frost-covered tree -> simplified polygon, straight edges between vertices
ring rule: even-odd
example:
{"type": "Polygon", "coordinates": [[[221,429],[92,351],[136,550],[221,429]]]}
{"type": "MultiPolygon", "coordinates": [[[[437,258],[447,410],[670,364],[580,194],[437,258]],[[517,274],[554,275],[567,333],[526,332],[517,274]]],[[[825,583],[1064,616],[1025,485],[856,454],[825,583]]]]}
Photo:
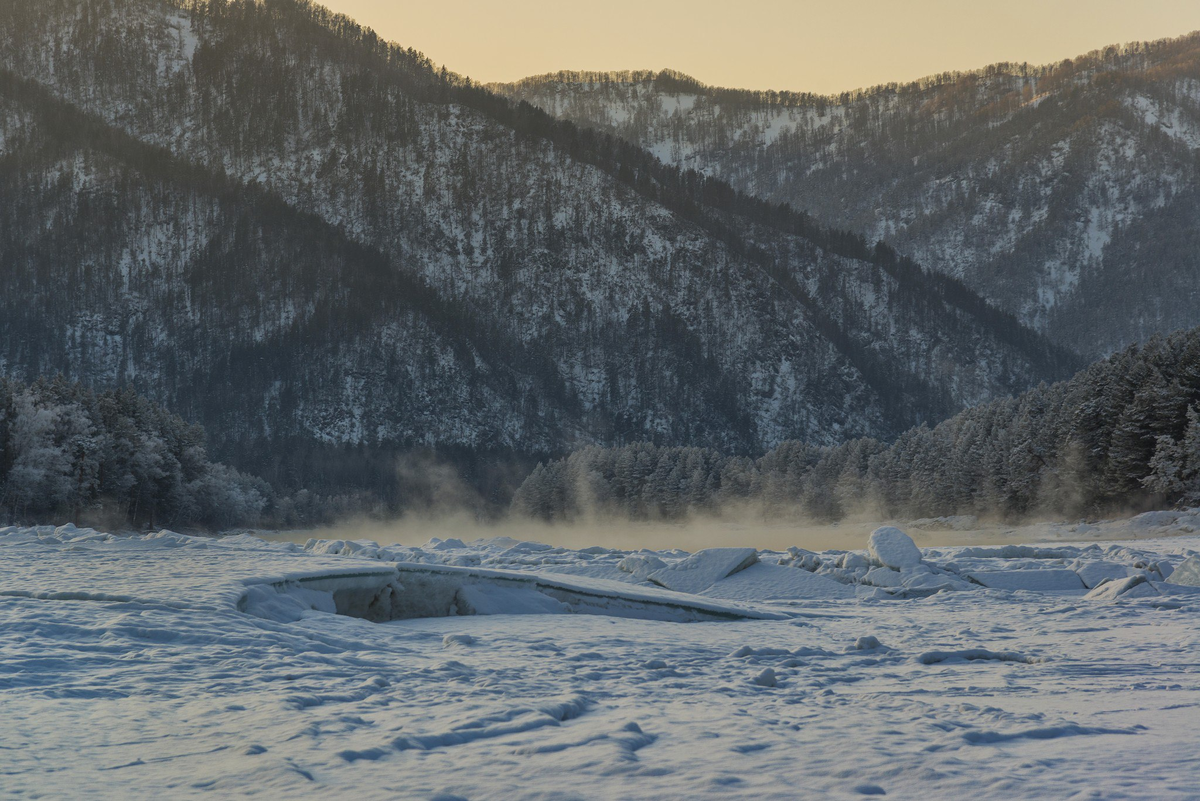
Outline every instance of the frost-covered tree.
{"type": "Polygon", "coordinates": [[[1187,411],[1185,433],[1178,439],[1164,434],[1156,440],[1155,452],[1149,463],[1150,473],[1142,482],[1152,492],[1159,493],[1169,500],[1192,505],[1200,504],[1200,407],[1192,406],[1187,411]]]}
{"type": "Polygon", "coordinates": [[[257,523],[268,508],[274,494],[265,482],[208,460],[203,431],[126,389],[98,394],[58,378],[27,385],[0,381],[0,514],[16,521],[93,520],[149,525],[224,527],[257,523]]]}
{"type": "Polygon", "coordinates": [[[581,510],[571,488],[586,486],[592,509],[635,519],[674,519],[720,511],[725,504],[756,503],[767,515],[832,520],[855,514],[914,517],[954,514],[984,514],[1015,518],[1039,515],[1087,515],[1163,502],[1200,503],[1200,328],[1129,348],[1079,372],[1073,379],[969,409],[935,427],[919,426],[902,433],[889,445],[870,439],[857,439],[835,447],[815,447],[799,442],[785,442],[755,460],[691,448],[659,448],[642,442],[616,449],[588,448],[538,469],[518,492],[524,512],[545,517],[570,517],[581,510]]]}

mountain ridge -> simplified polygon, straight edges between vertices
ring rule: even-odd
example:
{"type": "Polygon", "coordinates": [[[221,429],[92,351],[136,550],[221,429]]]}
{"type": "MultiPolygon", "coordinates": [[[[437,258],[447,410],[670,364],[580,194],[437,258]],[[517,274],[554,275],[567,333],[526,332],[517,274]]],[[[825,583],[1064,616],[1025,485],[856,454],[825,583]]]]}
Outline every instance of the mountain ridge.
{"type": "Polygon", "coordinates": [[[667,167],[640,149],[499,97],[308,3],[175,5],[145,0],[50,1],[35,8],[9,8],[0,50],[6,96],[0,160],[7,162],[10,236],[0,247],[23,291],[10,293],[9,320],[79,319],[67,335],[53,331],[37,359],[23,351],[12,321],[3,362],[7,374],[56,371],[97,384],[130,382],[206,425],[228,452],[289,437],[332,443],[517,448],[540,453],[582,442],[704,442],[743,452],[796,436],[831,443],[853,434],[890,436],[911,424],[1064,372],[1074,360],[964,289],[884,249],[690,172],[667,167]],[[88,184],[107,209],[105,237],[89,238],[78,198],[54,186],[88,184]],[[69,271],[80,277],[81,291],[53,301],[35,286],[69,271]],[[208,198],[204,175],[188,177],[189,169],[230,182],[231,199],[208,198]],[[106,136],[126,148],[103,164],[88,155],[106,136]],[[39,215],[52,221],[53,242],[21,235],[39,215]],[[187,394],[218,374],[224,393],[187,394]],[[139,219],[155,215],[175,222],[158,224],[153,243],[139,219]],[[45,148],[61,148],[63,159],[34,159],[45,148]],[[50,125],[32,120],[53,105],[50,125]],[[387,290],[370,289],[373,270],[387,290]],[[155,157],[166,177],[147,172],[155,157]],[[140,314],[142,334],[127,327],[140,314]]]}
{"type": "Polygon", "coordinates": [[[612,132],[648,148],[666,162],[694,167],[771,202],[787,202],[824,223],[838,219],[841,226],[884,241],[934,271],[958,277],[977,292],[1062,345],[1095,357],[1151,335],[1200,323],[1193,309],[1200,294],[1191,230],[1198,224],[1192,209],[1200,155],[1200,33],[1177,38],[1110,47],[1050,65],[998,64],[980,69],[831,95],[733,90],[707,86],[675,71],[616,73],[555,73],[493,88],[513,98],[532,102],[560,117],[612,132]],[[1117,284],[1130,311],[1119,320],[1105,290],[1117,284]],[[1154,255],[1138,254],[1138,244],[1154,243],[1154,255]]]}

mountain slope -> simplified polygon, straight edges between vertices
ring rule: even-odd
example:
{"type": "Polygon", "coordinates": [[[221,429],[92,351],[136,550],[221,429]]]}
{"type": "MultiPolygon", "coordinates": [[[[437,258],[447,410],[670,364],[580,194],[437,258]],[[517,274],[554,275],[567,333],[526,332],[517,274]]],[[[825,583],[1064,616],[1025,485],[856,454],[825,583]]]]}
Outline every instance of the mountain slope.
{"type": "Polygon", "coordinates": [[[1000,64],[973,73],[939,75],[914,84],[889,85],[833,97],[711,88],[677,73],[555,74],[492,88],[578,123],[608,130],[648,148],[668,162],[693,167],[767,200],[787,202],[813,216],[888,242],[930,268],[958,278],[1062,344],[1089,355],[1099,355],[1154,333],[1200,324],[1200,268],[1193,233],[1200,225],[1195,196],[1200,158],[1200,33],[1179,39],[1110,48],[1052,66],[1000,64]]]}
{"type": "Polygon", "coordinates": [[[17,376],[55,370],[99,384],[127,381],[222,432],[229,450],[258,439],[555,451],[577,442],[692,442],[753,451],[792,437],[830,443],[856,435],[885,435],[1061,373],[1072,360],[967,290],[860,240],[731,191],[727,185],[669,168],[618,139],[577,129],[476,87],[318,7],[290,0],[179,6],[153,0],[50,0],[0,9],[3,198],[8,205],[2,259],[9,265],[4,370],[17,376]]]}

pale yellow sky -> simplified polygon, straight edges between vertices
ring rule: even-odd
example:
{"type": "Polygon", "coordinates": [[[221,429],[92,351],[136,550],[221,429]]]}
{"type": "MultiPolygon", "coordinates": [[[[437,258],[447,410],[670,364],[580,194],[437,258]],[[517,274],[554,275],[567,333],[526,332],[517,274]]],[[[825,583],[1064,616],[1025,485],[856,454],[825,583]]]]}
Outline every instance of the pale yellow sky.
{"type": "Polygon", "coordinates": [[[1061,60],[1108,44],[1177,36],[1200,28],[1200,0],[798,0],[607,0],[591,3],[565,3],[546,0],[317,0],[375,29],[383,37],[423,52],[438,64],[482,82],[505,81],[561,69],[598,70],[676,68],[710,84],[742,88],[832,92],[896,80],[905,81],[946,70],[969,69],[1000,61],[1043,63],[1061,60]]]}

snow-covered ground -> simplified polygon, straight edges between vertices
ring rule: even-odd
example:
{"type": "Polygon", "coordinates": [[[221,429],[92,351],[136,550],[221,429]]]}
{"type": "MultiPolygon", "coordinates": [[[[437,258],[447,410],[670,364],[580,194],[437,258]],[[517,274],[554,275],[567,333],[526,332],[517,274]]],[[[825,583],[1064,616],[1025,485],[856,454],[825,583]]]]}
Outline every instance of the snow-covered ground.
{"type": "Polygon", "coordinates": [[[1196,798],[1200,781],[1200,537],[1195,514],[1158,513],[1111,526],[1126,542],[915,548],[895,531],[878,531],[856,551],[713,549],[698,552],[571,549],[500,537],[472,542],[433,539],[419,548],[350,541],[270,542],[244,535],[217,540],[176,535],[115,536],[72,527],[0,530],[0,796],[71,798],[258,794],[270,798],[823,798],[881,794],[901,798],[1196,798]]]}

